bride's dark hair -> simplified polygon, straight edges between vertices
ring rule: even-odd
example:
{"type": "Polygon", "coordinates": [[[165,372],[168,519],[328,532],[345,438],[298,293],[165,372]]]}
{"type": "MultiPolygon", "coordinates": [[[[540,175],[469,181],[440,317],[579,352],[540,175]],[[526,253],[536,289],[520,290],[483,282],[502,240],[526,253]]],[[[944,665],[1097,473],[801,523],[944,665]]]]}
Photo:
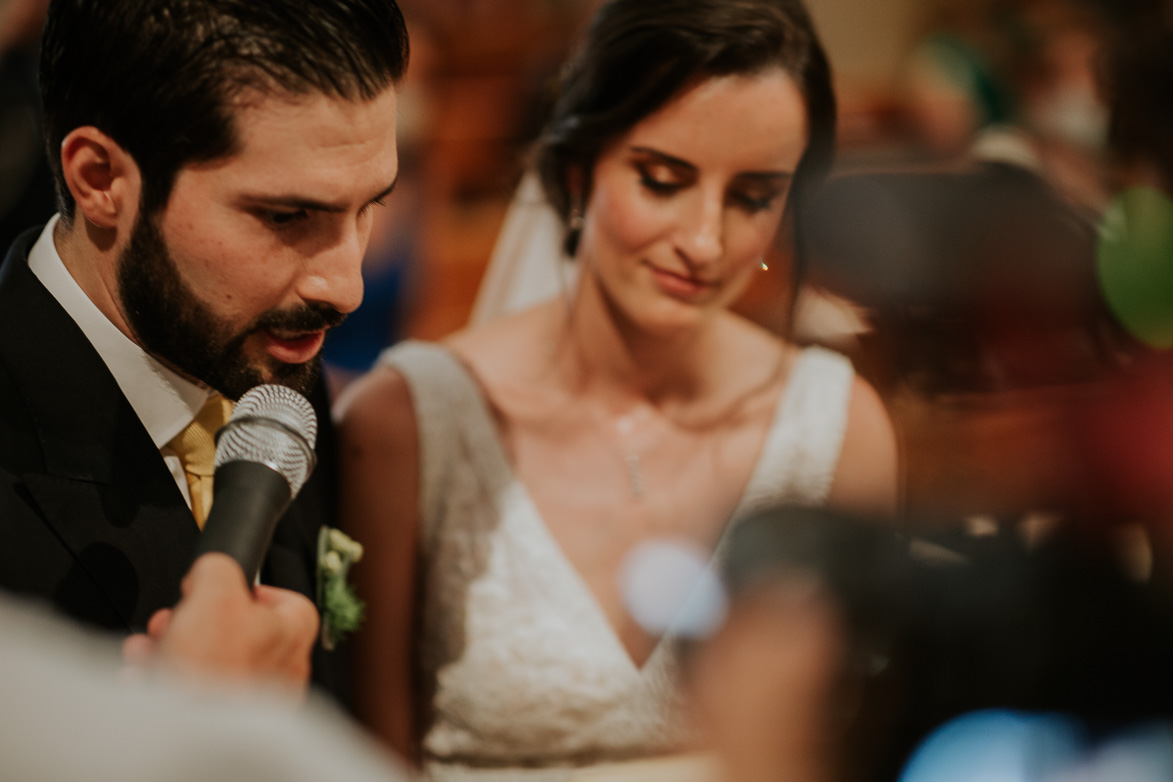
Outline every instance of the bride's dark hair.
{"type": "MultiPolygon", "coordinates": [[[[829,66],[806,9],[799,0],[611,0],[595,15],[584,41],[562,73],[558,97],[535,150],[537,168],[550,203],[566,222],[575,206],[584,203],[591,187],[590,176],[596,158],[607,145],[665,104],[688,84],[704,78],[758,73],[779,67],[792,77],[803,95],[808,115],[809,140],[792,186],[788,209],[798,209],[805,195],[828,171],[834,148],[836,113],[829,66]],[[581,188],[571,193],[570,171],[577,171],[581,188]]],[[[572,225],[566,234],[565,249],[571,256],[576,251],[580,232],[572,225]]]]}

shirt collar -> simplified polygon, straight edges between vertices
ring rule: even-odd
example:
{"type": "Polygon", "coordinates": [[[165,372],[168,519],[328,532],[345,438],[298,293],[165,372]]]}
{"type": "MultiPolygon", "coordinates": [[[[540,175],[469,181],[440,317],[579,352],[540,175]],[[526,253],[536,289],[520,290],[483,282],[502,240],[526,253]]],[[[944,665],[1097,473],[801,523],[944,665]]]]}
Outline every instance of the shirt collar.
{"type": "Polygon", "coordinates": [[[56,248],[53,236],[59,216],[55,215],[47,224],[29,254],[29,268],[78,325],[101,357],[157,447],[162,448],[194,419],[210,393],[207,389],[179,375],[148,354],[108,319],[89,298],[67,269],[56,248]]]}

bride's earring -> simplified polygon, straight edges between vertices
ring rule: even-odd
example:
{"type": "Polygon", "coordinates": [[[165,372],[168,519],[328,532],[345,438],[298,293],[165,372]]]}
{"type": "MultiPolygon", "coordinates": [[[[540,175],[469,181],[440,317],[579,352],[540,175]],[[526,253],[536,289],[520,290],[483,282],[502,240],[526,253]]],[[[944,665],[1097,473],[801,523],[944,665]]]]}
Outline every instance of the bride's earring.
{"type": "Polygon", "coordinates": [[[563,251],[565,255],[572,258],[576,255],[579,242],[584,224],[584,218],[582,208],[576,204],[571,206],[569,214],[567,218],[567,228],[563,243],[563,251]]]}
{"type": "Polygon", "coordinates": [[[759,261],[759,266],[761,271],[767,271],[769,267],[763,257],[759,261]]]}

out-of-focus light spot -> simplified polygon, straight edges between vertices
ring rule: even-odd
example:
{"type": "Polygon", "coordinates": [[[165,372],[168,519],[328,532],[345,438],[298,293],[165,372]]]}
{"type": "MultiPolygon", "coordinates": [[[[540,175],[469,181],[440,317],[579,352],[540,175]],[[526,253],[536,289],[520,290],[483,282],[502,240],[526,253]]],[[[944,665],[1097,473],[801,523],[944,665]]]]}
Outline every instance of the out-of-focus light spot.
{"type": "Polygon", "coordinates": [[[1056,782],[1167,782],[1173,779],[1173,726],[1166,722],[1144,724],[1105,743],[1079,766],[1078,771],[1061,777],[1056,782]]]}
{"type": "Polygon", "coordinates": [[[1089,745],[1083,723],[1071,715],[987,710],[964,715],[944,724],[925,739],[905,767],[899,782],[1125,782],[1167,782],[1173,778],[1173,725],[1167,722],[1146,722],[1117,733],[1101,743],[1089,745]]]}
{"type": "Polygon", "coordinates": [[[723,588],[709,563],[709,557],[701,548],[685,541],[661,539],[642,543],[631,550],[625,559],[620,571],[622,593],[628,613],[648,633],[654,635],[668,634],[695,639],[708,637],[724,621],[727,603],[723,588]]]}
{"type": "Polygon", "coordinates": [[[1115,315],[1136,338],[1156,348],[1173,347],[1173,200],[1153,188],[1134,188],[1124,192],[1114,199],[1103,217],[1097,251],[1097,271],[1104,296],[1115,315]]]}
{"type": "Polygon", "coordinates": [[[1076,722],[1065,717],[1049,714],[1027,714],[1005,711],[980,711],[961,716],[940,727],[921,744],[904,770],[899,782],[1040,782],[1073,765],[1079,757],[1082,738],[1076,722]]]}

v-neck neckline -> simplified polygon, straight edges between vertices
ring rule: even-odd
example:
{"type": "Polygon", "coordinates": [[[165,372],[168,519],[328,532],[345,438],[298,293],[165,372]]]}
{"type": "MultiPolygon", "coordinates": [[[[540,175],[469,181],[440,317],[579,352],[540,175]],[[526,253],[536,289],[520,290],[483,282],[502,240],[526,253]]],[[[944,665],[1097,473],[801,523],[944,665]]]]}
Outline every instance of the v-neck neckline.
{"type": "MultiPolygon", "coordinates": [[[[513,488],[535,528],[544,538],[578,592],[605,631],[607,637],[634,672],[642,676],[650,670],[654,661],[661,656],[667,640],[672,634],[671,629],[655,639],[652,650],[642,663],[637,663],[609,618],[601,602],[582,574],[574,565],[546,522],[526,483],[521,479],[506,450],[502,434],[492,413],[488,393],[475,372],[457,353],[446,346],[441,346],[474,391],[477,427],[484,427],[482,440],[493,450],[485,456],[499,469],[503,484],[513,488]]],[[[708,555],[706,567],[712,568],[731,526],[742,513],[749,499],[755,495],[757,487],[767,478],[763,470],[772,460],[767,457],[778,447],[779,424],[783,420],[795,387],[794,378],[808,351],[802,350],[796,354],[775,405],[767,432],[760,445],[756,459],[730,516],[725,522],[715,545],[708,555]]],[[[677,609],[678,616],[683,602],[677,609]]]]}

